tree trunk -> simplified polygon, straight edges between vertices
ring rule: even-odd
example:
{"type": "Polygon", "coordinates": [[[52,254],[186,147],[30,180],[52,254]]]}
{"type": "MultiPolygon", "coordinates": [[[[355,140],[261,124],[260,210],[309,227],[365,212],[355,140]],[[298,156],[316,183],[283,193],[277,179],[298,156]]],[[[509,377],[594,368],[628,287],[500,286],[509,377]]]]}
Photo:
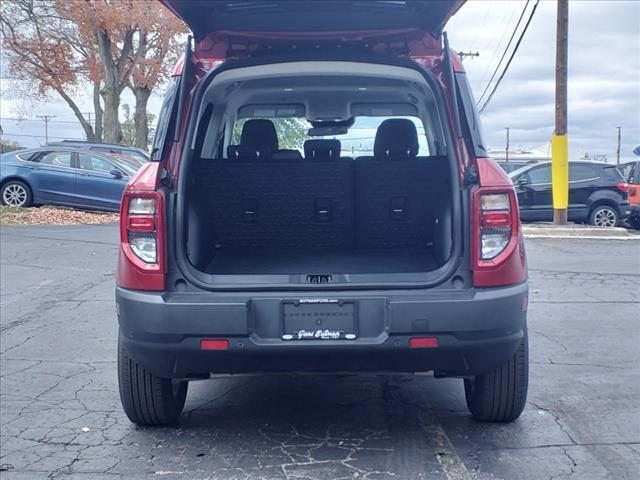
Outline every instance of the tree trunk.
{"type": "Polygon", "coordinates": [[[103,31],[96,31],[95,33],[104,70],[104,86],[101,91],[104,104],[103,119],[103,138],[106,143],[119,143],[122,138],[122,132],[119,117],[120,95],[127,82],[127,77],[121,78],[132,45],[133,31],[129,31],[125,34],[118,62],[114,60],[112,49],[112,42],[107,33],[103,31]]]}
{"type": "Polygon", "coordinates": [[[103,141],[106,143],[111,143],[118,144],[122,139],[122,132],[119,118],[120,96],[118,89],[104,88],[101,92],[104,104],[103,125],[103,141]]]}
{"type": "Polygon", "coordinates": [[[94,82],[93,95],[94,113],[95,117],[94,124],[94,136],[96,142],[102,142],[103,138],[103,111],[100,100],[100,82],[94,82]]]}
{"type": "Polygon", "coordinates": [[[135,146],[144,150],[148,150],[149,134],[149,130],[147,110],[148,101],[151,94],[151,90],[143,87],[136,87],[133,91],[136,101],[134,117],[135,133],[135,146]]]}

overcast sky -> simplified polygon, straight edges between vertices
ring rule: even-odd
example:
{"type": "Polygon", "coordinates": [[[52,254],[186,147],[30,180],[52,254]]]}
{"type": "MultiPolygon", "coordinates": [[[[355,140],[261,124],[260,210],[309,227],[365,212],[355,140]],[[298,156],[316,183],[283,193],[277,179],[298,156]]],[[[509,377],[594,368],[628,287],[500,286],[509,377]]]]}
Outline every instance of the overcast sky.
{"type": "MultiPolygon", "coordinates": [[[[610,162],[615,160],[617,125],[622,127],[622,159],[634,158],[630,150],[640,142],[640,1],[613,1],[571,0],[569,23],[569,133],[571,156],[576,158],[585,152],[607,155],[610,162]]],[[[511,127],[511,146],[546,147],[554,128],[555,0],[542,0],[526,35],[502,84],[482,117],[488,145],[495,149],[504,149],[506,127],[511,127]]],[[[452,47],[459,51],[478,51],[481,56],[463,60],[475,94],[479,98],[494,70],[526,1],[481,1],[475,0],[467,2],[447,26],[452,47]]],[[[68,107],[54,97],[49,101],[31,105],[11,96],[14,86],[8,79],[3,65],[0,113],[4,138],[16,140],[26,146],[36,146],[44,142],[44,127],[41,120],[33,120],[36,115],[55,115],[49,126],[50,141],[65,138],[83,138],[83,132],[68,107]],[[18,123],[9,118],[22,117],[28,119],[18,123]]],[[[150,110],[156,114],[162,99],[156,95],[150,102],[150,110]]],[[[80,100],[84,111],[91,111],[91,98],[86,96],[80,100]]],[[[122,103],[134,104],[132,95],[126,93],[122,103]]],[[[531,11],[535,1],[531,0],[527,12],[531,11]]]]}

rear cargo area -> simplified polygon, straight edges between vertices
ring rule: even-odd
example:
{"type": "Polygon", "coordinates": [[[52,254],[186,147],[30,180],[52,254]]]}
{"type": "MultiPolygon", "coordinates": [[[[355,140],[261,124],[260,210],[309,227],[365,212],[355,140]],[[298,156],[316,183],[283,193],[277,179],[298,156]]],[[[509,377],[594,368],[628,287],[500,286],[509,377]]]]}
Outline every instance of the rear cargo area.
{"type": "MultiPolygon", "coordinates": [[[[444,264],[450,254],[451,218],[447,157],[420,157],[407,155],[397,128],[409,130],[408,136],[415,135],[415,128],[410,121],[396,121],[381,125],[378,142],[379,150],[398,154],[354,158],[338,156],[315,156],[313,160],[300,158],[243,161],[231,160],[201,159],[194,165],[189,214],[189,258],[197,268],[208,274],[243,275],[293,274],[321,275],[367,273],[428,272],[444,264]]],[[[314,140],[315,144],[322,146],[322,140],[314,140]]]]}
{"type": "Polygon", "coordinates": [[[230,70],[215,77],[203,98],[193,155],[185,171],[183,220],[186,258],[204,284],[273,285],[312,283],[348,283],[421,282],[425,272],[435,272],[450,261],[453,242],[453,209],[455,168],[448,156],[442,121],[433,92],[417,72],[393,66],[332,62],[315,62],[230,70]],[[291,140],[290,130],[282,130],[282,124],[297,126],[297,140],[291,140]]]}

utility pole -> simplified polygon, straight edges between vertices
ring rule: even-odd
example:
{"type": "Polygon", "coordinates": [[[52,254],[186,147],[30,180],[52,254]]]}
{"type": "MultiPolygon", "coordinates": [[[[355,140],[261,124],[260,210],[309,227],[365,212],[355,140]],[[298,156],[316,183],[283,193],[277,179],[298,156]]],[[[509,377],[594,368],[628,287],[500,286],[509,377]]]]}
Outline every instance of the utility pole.
{"type": "Polygon", "coordinates": [[[623,128],[619,126],[617,127],[616,127],[618,131],[617,138],[617,143],[616,160],[617,158],[616,164],[620,166],[620,161],[621,141],[621,128],[623,128]]]}
{"type": "Polygon", "coordinates": [[[505,151],[506,155],[506,161],[508,164],[509,160],[509,156],[510,140],[510,127],[507,127],[505,128],[506,132],[506,147],[505,151]]]}
{"type": "Polygon", "coordinates": [[[53,115],[43,115],[41,116],[37,116],[37,118],[41,118],[44,120],[45,128],[45,144],[48,143],[48,123],[51,118],[55,118],[55,116],[53,115]]]}
{"type": "Polygon", "coordinates": [[[461,61],[462,61],[467,57],[478,57],[480,56],[479,52],[475,51],[477,52],[458,52],[458,55],[461,61]]]}
{"type": "Polygon", "coordinates": [[[552,139],[552,183],[554,218],[554,224],[563,225],[567,223],[569,167],[568,162],[567,113],[567,76],[568,54],[568,0],[557,0],[556,62],[555,122],[555,130],[552,139]]]}

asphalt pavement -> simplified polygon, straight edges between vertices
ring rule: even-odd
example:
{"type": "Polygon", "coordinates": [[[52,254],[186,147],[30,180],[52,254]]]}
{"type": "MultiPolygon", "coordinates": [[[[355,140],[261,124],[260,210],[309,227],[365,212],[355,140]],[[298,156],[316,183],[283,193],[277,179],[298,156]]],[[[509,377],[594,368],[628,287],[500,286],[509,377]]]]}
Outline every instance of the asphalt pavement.
{"type": "Polygon", "coordinates": [[[461,379],[436,379],[428,375],[289,375],[224,377],[192,383],[180,426],[171,428],[138,428],[129,422],[120,408],[115,370],[117,325],[114,310],[114,275],[118,233],[115,225],[2,227],[0,239],[0,478],[7,479],[257,479],[319,480],[324,479],[640,479],[640,241],[527,239],[531,282],[530,311],[531,374],[528,406],[519,421],[503,425],[475,423],[466,410],[461,379]]]}

